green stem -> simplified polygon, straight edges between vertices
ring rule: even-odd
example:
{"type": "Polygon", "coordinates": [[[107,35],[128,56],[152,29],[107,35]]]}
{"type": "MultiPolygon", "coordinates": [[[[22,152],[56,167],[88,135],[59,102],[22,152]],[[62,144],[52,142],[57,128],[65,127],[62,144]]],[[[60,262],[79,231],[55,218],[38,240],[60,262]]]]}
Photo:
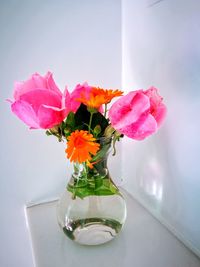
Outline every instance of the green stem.
{"type": "Polygon", "coordinates": [[[88,129],[89,127],[89,132],[90,134],[92,121],[93,115],[95,113],[91,112],[90,112],[90,117],[89,124],[88,129]]]}
{"type": "Polygon", "coordinates": [[[104,116],[106,119],[107,109],[107,104],[105,104],[105,107],[104,116]]]}
{"type": "Polygon", "coordinates": [[[84,164],[84,169],[86,181],[87,181],[88,177],[88,167],[86,162],[82,163],[84,164]]]}

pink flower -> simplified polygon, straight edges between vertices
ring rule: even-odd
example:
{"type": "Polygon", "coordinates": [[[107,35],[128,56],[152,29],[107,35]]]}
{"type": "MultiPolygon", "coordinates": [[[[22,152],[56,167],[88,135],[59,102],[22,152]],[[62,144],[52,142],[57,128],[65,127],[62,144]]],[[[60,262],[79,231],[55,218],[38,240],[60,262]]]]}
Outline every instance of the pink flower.
{"type": "Polygon", "coordinates": [[[33,74],[30,79],[24,82],[16,82],[14,88],[14,101],[12,101],[11,108],[14,114],[18,116],[22,121],[33,129],[39,129],[37,128],[47,129],[51,128],[56,125],[60,124],[69,112],[69,107],[65,106],[69,103],[69,96],[66,92],[65,97],[56,85],[53,79],[51,72],[47,72],[47,74],[43,77],[37,73],[33,74]]]}
{"type": "Polygon", "coordinates": [[[90,96],[90,92],[92,88],[93,87],[89,86],[85,81],[85,83],[81,85],[79,84],[77,85],[70,95],[70,106],[71,106],[70,108],[72,112],[76,112],[80,105],[81,104],[79,100],[78,102],[77,99],[78,99],[83,95],[89,98],[90,96]]]}
{"type": "Polygon", "coordinates": [[[129,92],[127,95],[123,96],[113,104],[109,112],[109,118],[113,127],[121,133],[133,139],[139,140],[143,140],[143,139],[157,131],[165,117],[166,113],[166,106],[162,102],[162,97],[158,93],[156,87],[152,87],[145,91],[141,90],[129,92]]]}

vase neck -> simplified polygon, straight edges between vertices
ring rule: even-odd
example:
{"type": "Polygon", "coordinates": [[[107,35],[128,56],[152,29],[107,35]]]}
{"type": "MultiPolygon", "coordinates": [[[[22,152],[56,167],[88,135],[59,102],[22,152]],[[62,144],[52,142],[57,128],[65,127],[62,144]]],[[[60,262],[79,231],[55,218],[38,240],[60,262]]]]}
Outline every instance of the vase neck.
{"type": "Polygon", "coordinates": [[[78,197],[82,198],[93,195],[94,196],[106,196],[115,194],[119,194],[119,191],[117,187],[113,182],[109,174],[109,171],[107,165],[107,161],[111,148],[112,139],[105,139],[100,141],[100,148],[96,155],[92,157],[88,165],[88,162],[78,163],[74,163],[74,171],[68,184],[67,188],[72,194],[72,198],[78,197]]]}
{"type": "Polygon", "coordinates": [[[107,164],[108,155],[106,155],[99,160],[95,162],[90,163],[89,167],[87,164],[88,163],[74,163],[73,166],[74,170],[73,171],[72,178],[77,179],[89,179],[98,177],[100,178],[104,178],[107,176],[109,176],[109,172],[107,164]]]}
{"type": "Polygon", "coordinates": [[[107,175],[109,175],[107,164],[108,157],[110,153],[111,149],[112,138],[101,138],[97,140],[100,145],[100,148],[96,155],[94,155],[90,161],[91,162],[87,162],[79,163],[78,162],[74,163],[74,170],[73,177],[76,178],[80,178],[83,176],[88,177],[92,176],[97,177],[95,176],[100,176],[103,178],[107,175]]]}

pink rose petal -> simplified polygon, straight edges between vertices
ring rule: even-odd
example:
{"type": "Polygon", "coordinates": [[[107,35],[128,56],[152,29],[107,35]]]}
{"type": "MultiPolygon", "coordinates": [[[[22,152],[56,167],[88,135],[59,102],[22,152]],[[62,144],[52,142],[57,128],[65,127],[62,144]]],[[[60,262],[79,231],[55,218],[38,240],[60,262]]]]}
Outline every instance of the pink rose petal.
{"type": "Polygon", "coordinates": [[[62,99],[62,107],[65,107],[65,112],[64,110],[65,118],[69,112],[72,111],[71,104],[71,99],[70,94],[66,86],[65,89],[62,99]]]}
{"type": "Polygon", "coordinates": [[[158,94],[158,89],[154,87],[150,87],[148,90],[144,91],[144,94],[149,97],[150,101],[150,112],[154,117],[157,122],[158,126],[159,128],[160,126],[164,120],[166,116],[167,110],[166,106],[162,103],[163,98],[158,94]]]}
{"type": "Polygon", "coordinates": [[[114,103],[116,104],[112,106],[109,112],[109,117],[111,118],[111,122],[114,127],[116,127],[116,129],[120,129],[126,126],[135,122],[140,118],[142,112],[143,113],[149,109],[150,105],[148,97],[147,97],[139,91],[135,91],[137,92],[131,92],[122,98],[121,98],[114,103]]]}
{"type": "Polygon", "coordinates": [[[14,99],[17,100],[21,97],[20,96],[28,92],[36,89],[51,90],[55,92],[59,95],[62,96],[62,94],[58,87],[56,85],[53,79],[52,74],[51,72],[47,72],[47,74],[43,77],[39,74],[38,73],[34,73],[27,81],[21,82],[15,82],[14,87],[14,99]]]}
{"type": "Polygon", "coordinates": [[[71,98],[71,111],[76,112],[76,111],[79,107],[81,103],[79,103],[81,102],[76,100],[81,97],[81,93],[82,94],[87,97],[89,98],[89,95],[92,87],[90,86],[86,83],[85,83],[82,85],[78,84],[73,91],[70,96],[71,98]]]}
{"type": "Polygon", "coordinates": [[[57,86],[53,78],[53,74],[51,72],[47,72],[46,76],[45,74],[46,84],[48,89],[53,91],[57,93],[58,95],[62,96],[62,94],[58,87],[57,86]]]}
{"type": "Polygon", "coordinates": [[[147,114],[149,115],[144,115],[140,117],[140,119],[136,122],[129,125],[119,130],[121,133],[133,139],[138,140],[142,140],[146,138],[148,136],[156,132],[157,128],[157,124],[154,118],[151,114],[147,114]]]}
{"type": "Polygon", "coordinates": [[[63,109],[61,109],[50,107],[45,105],[41,105],[38,111],[38,117],[40,128],[47,129],[51,128],[54,126],[59,124],[63,121],[64,117],[63,109]]]}
{"type": "Polygon", "coordinates": [[[161,103],[152,114],[154,117],[157,123],[158,127],[160,127],[164,120],[166,116],[167,110],[166,106],[162,103],[161,103]]]}
{"type": "Polygon", "coordinates": [[[38,89],[31,91],[24,94],[20,96],[20,100],[26,101],[26,102],[31,104],[36,113],[37,113],[37,111],[42,104],[50,106],[55,107],[61,108],[61,98],[54,92],[45,90],[38,89]]]}
{"type": "Polygon", "coordinates": [[[15,102],[11,105],[12,112],[16,115],[17,115],[19,119],[20,119],[26,124],[32,128],[36,128],[34,129],[40,128],[39,125],[37,117],[31,105],[28,104],[28,103],[21,100],[19,100],[15,102]]]}

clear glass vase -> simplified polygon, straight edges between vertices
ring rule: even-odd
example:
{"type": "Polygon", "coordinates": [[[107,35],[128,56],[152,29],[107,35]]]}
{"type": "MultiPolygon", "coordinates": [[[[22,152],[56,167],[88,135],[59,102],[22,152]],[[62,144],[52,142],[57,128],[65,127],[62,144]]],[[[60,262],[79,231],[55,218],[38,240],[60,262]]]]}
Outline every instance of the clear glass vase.
{"type": "Polygon", "coordinates": [[[58,222],[64,233],[71,239],[81,244],[88,245],[96,245],[108,242],[114,238],[121,230],[126,218],[126,203],[118,187],[114,183],[110,177],[107,165],[107,158],[109,153],[112,140],[108,139],[100,139],[101,148],[97,156],[98,160],[93,159],[92,167],[88,167],[86,163],[78,164],[79,163],[74,164],[74,171],[64,193],[59,200],[57,208],[57,214],[58,222]]]}

